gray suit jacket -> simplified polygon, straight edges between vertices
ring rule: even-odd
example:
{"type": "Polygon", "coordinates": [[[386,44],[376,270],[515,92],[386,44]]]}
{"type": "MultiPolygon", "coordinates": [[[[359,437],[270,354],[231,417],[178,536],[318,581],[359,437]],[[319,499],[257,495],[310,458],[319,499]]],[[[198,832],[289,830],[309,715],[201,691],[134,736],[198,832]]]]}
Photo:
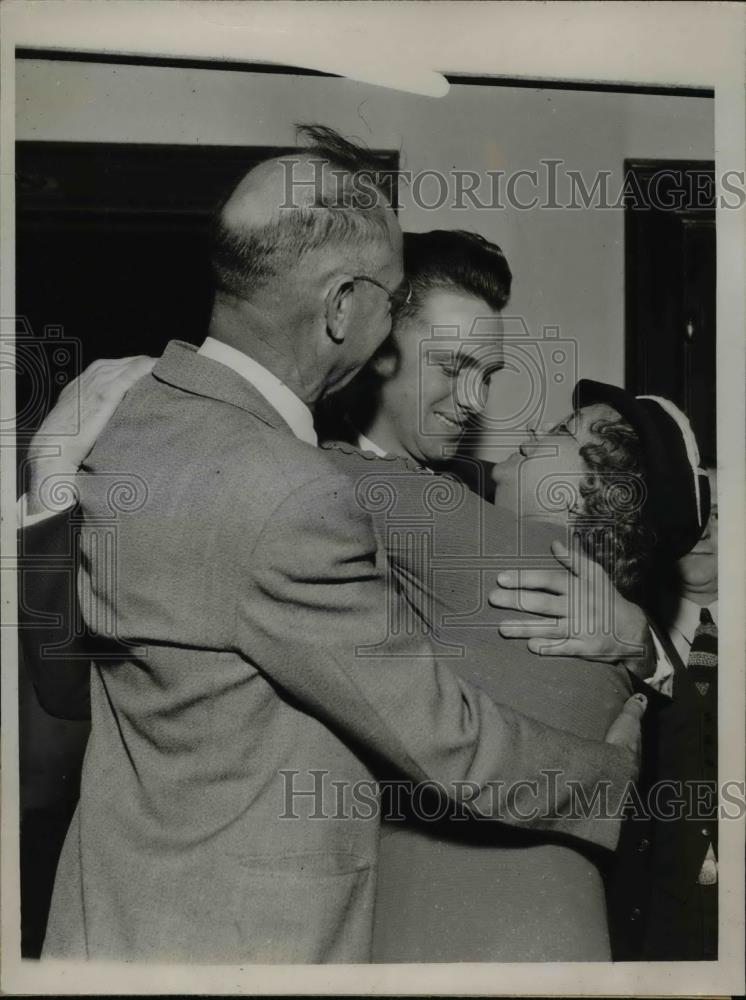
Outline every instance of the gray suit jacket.
{"type": "MultiPolygon", "coordinates": [[[[634,773],[630,755],[617,748],[575,737],[520,716],[454,674],[417,635],[389,636],[386,556],[350,480],[323,452],[299,441],[265,400],[240,375],[173,342],[152,372],[129,393],[90,455],[79,477],[84,519],[79,599],[91,631],[117,635],[111,653],[95,660],[91,681],[92,732],[83,771],[80,802],[58,868],[45,946],[45,956],[247,962],[359,962],[369,960],[379,824],[365,785],[377,774],[440,782],[475,781],[483,790],[475,805],[514,824],[561,832],[613,848],[619,825],[607,819],[517,818],[536,803],[519,795],[513,819],[489,782],[530,779],[549,766],[588,786],[603,777],[618,795],[634,773]]],[[[567,790],[560,779],[559,812],[567,790]]]]}

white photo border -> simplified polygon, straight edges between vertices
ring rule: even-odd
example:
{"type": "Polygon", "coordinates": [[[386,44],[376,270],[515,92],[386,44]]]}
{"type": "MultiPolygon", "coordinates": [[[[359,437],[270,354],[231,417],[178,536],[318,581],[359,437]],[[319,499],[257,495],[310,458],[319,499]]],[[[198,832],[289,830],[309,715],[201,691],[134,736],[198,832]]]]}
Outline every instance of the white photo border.
{"type": "MultiPolygon", "coordinates": [[[[11,0],[2,5],[0,225],[1,229],[0,316],[4,325],[14,316],[14,88],[16,47],[151,57],[282,63],[350,76],[359,80],[435,96],[448,90],[442,74],[472,74],[485,77],[670,87],[715,88],[715,171],[746,171],[746,8],[736,3],[448,3],[390,2],[229,3],[144,0],[50,0],[43,4],[11,0]]],[[[42,962],[20,959],[18,850],[19,842],[17,639],[14,628],[2,628],[2,990],[14,994],[116,994],[581,995],[706,995],[742,993],[744,989],[744,823],[721,823],[720,852],[730,877],[721,885],[719,962],[659,963],[390,966],[203,966],[42,962]]],[[[728,762],[729,778],[744,782],[744,605],[744,555],[746,328],[746,211],[717,208],[718,426],[720,524],[730,555],[720,565],[720,591],[727,596],[720,631],[720,660],[729,669],[727,701],[721,684],[719,759],[728,762]]],[[[0,448],[3,570],[1,575],[3,619],[15,621],[15,575],[7,554],[15,552],[16,483],[12,447],[0,448]]],[[[0,420],[5,427],[15,412],[13,369],[0,370],[0,420]]]]}

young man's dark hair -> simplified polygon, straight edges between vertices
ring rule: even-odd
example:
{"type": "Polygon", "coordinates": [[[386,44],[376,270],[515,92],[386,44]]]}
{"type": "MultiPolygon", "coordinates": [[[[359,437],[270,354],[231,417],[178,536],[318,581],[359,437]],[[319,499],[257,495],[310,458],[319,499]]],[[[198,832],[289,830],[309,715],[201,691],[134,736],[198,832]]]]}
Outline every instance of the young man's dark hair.
{"type": "Polygon", "coordinates": [[[485,301],[493,311],[501,311],[507,303],[511,292],[512,274],[501,248],[479,234],[462,230],[437,230],[425,233],[405,233],[403,248],[405,278],[409,281],[412,292],[408,302],[400,311],[401,316],[412,315],[420,308],[425,294],[434,289],[442,289],[465,293],[485,301]]]}

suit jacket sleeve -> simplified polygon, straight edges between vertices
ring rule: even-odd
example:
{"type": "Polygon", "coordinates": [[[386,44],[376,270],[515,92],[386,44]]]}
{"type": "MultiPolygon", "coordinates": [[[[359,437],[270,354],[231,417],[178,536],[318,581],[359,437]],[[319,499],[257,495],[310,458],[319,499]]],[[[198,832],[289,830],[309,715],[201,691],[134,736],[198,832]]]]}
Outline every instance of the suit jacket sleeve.
{"type": "Polygon", "coordinates": [[[25,666],[30,675],[40,704],[50,715],[65,719],[90,719],[90,637],[75,624],[79,621],[76,582],[78,537],[76,519],[77,508],[71,508],[22,529],[19,535],[19,632],[25,666]]]}
{"type": "Polygon", "coordinates": [[[370,519],[355,502],[354,485],[346,477],[322,478],[291,494],[270,516],[243,567],[244,581],[237,581],[236,644],[243,654],[310,712],[340,733],[343,738],[386,763],[414,781],[434,781],[450,795],[458,782],[470,782],[477,793],[472,808],[512,825],[559,832],[610,848],[616,847],[620,825],[616,819],[562,815],[570,809],[571,782],[579,783],[589,799],[598,782],[604,783],[612,811],[637,773],[631,754],[621,748],[582,739],[524,717],[460,679],[435,657],[428,643],[395,627],[402,602],[388,578],[385,553],[376,541],[370,519]],[[560,771],[554,810],[546,808],[542,773],[548,770],[560,771]],[[538,781],[538,790],[526,784],[507,790],[513,783],[538,781]]]}

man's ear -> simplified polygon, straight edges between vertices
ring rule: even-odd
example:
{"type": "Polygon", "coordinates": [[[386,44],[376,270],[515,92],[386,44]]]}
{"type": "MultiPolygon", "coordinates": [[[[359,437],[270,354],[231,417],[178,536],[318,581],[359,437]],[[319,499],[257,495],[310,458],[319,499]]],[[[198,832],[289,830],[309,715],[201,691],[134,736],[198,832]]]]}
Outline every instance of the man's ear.
{"type": "Polygon", "coordinates": [[[325,302],[327,334],[333,342],[340,344],[344,342],[350,324],[353,302],[354,283],[351,277],[342,276],[335,279],[334,283],[327,293],[325,302]]]}

